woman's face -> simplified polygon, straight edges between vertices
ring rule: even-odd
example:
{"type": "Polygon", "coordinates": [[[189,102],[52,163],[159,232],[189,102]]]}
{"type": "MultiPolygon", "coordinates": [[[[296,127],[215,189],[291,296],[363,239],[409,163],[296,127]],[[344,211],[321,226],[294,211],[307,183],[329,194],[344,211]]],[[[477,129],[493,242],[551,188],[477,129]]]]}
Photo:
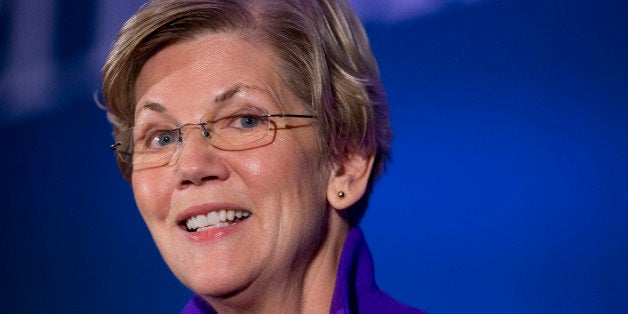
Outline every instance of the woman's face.
{"type": "MultiPolygon", "coordinates": [[[[319,165],[314,130],[309,119],[280,118],[272,120],[278,127],[274,141],[264,146],[238,151],[220,150],[208,144],[197,127],[189,126],[184,129],[184,140],[173,160],[164,166],[133,170],[132,185],[138,207],[165,261],[180,280],[195,292],[205,296],[221,296],[235,291],[272,289],[273,285],[290,281],[288,277],[305,269],[323,235],[327,221],[326,190],[331,171],[319,165]],[[187,226],[205,226],[208,213],[214,220],[227,215],[226,221],[191,232],[187,226]],[[234,213],[243,217],[229,219],[234,213]]],[[[308,114],[282,82],[272,53],[265,46],[227,34],[209,34],[167,47],[151,58],[142,69],[135,86],[136,125],[166,120],[180,125],[199,122],[202,117],[223,111],[227,108],[253,106],[265,109],[270,113],[308,114]]]]}

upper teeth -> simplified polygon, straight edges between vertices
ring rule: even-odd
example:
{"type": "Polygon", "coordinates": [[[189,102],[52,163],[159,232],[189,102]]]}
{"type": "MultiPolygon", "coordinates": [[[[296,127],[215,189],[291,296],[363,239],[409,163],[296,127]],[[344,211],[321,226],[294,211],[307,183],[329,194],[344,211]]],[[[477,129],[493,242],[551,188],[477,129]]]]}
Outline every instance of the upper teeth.
{"type": "Polygon", "coordinates": [[[236,218],[248,217],[252,214],[250,212],[242,210],[221,210],[217,211],[213,211],[205,215],[199,215],[188,218],[186,222],[186,225],[189,230],[193,230],[210,226],[218,226],[222,223],[228,221],[226,220],[232,221],[236,218]]]}

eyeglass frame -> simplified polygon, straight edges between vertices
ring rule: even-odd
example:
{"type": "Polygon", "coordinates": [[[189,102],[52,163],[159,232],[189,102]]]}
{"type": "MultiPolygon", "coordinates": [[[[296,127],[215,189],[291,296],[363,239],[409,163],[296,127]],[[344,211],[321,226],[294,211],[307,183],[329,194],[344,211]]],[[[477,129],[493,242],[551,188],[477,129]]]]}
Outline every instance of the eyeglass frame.
{"type": "MultiPolygon", "coordinates": [[[[178,150],[179,143],[183,143],[183,134],[182,129],[188,126],[198,126],[202,129],[202,133],[204,137],[209,137],[210,133],[204,127],[212,123],[209,120],[208,122],[190,123],[186,123],[170,130],[171,132],[175,131],[178,133],[177,140],[177,144],[170,158],[173,158],[176,154],[178,150]]],[[[270,114],[260,115],[259,118],[265,118],[269,119],[270,124],[270,118],[297,118],[316,119],[316,116],[312,115],[296,114],[279,113],[275,114],[270,114]]],[[[119,156],[122,152],[117,148],[122,145],[124,145],[120,142],[116,142],[109,145],[109,148],[114,151],[116,151],[116,155],[125,163],[132,165],[135,165],[131,162],[126,162],[123,158],[119,156]]],[[[133,126],[126,129],[126,131],[134,127],[133,126]]],[[[219,149],[222,149],[213,145],[211,145],[219,149]]]]}

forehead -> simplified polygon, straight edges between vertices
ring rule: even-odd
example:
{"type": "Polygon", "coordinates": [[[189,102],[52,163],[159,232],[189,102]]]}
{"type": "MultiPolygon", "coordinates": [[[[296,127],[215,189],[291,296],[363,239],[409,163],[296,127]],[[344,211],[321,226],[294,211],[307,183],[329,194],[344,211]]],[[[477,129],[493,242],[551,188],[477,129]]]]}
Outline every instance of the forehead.
{"type": "Polygon", "coordinates": [[[228,34],[205,34],[194,39],[182,41],[164,48],[148,60],[141,70],[134,88],[136,117],[139,112],[148,105],[158,104],[167,111],[188,110],[207,110],[219,103],[235,97],[263,97],[280,107],[275,109],[283,110],[285,104],[294,103],[295,98],[280,78],[275,55],[267,46],[259,42],[228,34]]]}

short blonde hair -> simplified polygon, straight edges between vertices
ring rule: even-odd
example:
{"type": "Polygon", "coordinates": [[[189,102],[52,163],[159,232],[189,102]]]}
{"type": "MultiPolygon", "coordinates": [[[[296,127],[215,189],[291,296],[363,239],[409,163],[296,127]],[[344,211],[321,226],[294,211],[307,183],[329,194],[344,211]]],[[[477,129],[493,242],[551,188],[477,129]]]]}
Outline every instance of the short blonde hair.
{"type": "MultiPolygon", "coordinates": [[[[383,171],[390,154],[391,131],[387,101],[375,59],[362,25],[345,0],[155,0],[144,5],[124,24],[113,45],[102,71],[102,94],[115,134],[133,125],[135,108],[134,86],[141,69],[148,60],[166,46],[210,32],[218,33],[225,32],[236,33],[257,38],[270,47],[277,57],[278,67],[285,84],[317,119],[318,143],[322,161],[341,162],[351,155],[376,156],[366,195],[352,210],[350,221],[356,225],[364,213],[374,181],[383,171]]],[[[124,177],[130,181],[132,168],[118,160],[118,165],[124,177]]]]}

